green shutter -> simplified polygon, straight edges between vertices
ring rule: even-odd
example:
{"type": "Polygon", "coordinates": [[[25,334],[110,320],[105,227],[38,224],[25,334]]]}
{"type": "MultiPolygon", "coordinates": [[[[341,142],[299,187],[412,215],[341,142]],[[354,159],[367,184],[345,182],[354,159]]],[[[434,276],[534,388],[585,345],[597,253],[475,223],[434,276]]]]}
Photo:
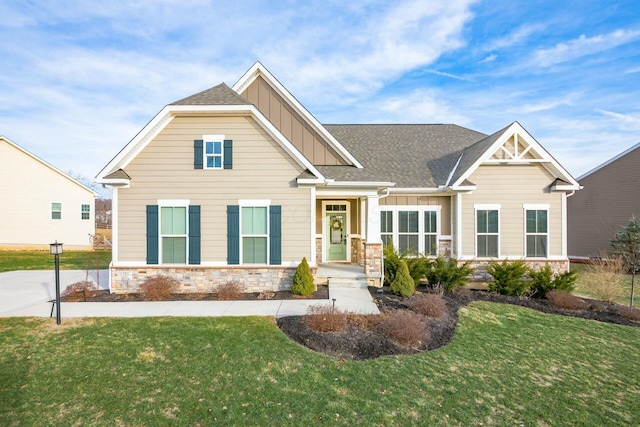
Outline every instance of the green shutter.
{"type": "Polygon", "coordinates": [[[194,140],[194,169],[203,169],[203,140],[194,140]]]}
{"type": "Polygon", "coordinates": [[[230,265],[236,265],[240,263],[240,223],[239,206],[229,205],[227,208],[227,263],[230,265]]]}
{"type": "Polygon", "coordinates": [[[224,158],[224,163],[223,168],[226,169],[232,169],[233,159],[233,153],[232,147],[233,143],[232,140],[224,140],[223,146],[224,146],[223,156],[224,158]]]}
{"type": "Polygon", "coordinates": [[[147,256],[146,260],[147,264],[158,264],[158,235],[159,231],[158,216],[158,206],[154,205],[147,205],[146,210],[146,218],[147,230],[146,234],[147,246],[147,256]]]}
{"type": "Polygon", "coordinates": [[[189,206],[189,257],[188,264],[200,264],[201,260],[201,210],[200,206],[195,205],[193,206],[189,206]]]}
{"type": "Polygon", "coordinates": [[[274,265],[278,265],[282,264],[281,249],[281,240],[282,235],[281,228],[281,206],[270,206],[269,212],[270,218],[269,236],[270,246],[270,255],[269,264],[274,265]]]}

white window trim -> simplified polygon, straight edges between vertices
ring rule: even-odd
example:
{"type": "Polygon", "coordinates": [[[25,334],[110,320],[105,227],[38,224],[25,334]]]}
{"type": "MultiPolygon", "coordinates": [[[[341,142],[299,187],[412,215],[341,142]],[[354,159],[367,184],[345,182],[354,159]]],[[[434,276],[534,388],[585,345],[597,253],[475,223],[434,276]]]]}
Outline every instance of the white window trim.
{"type": "MultiPolygon", "coordinates": [[[[398,224],[399,224],[399,211],[418,211],[418,237],[418,252],[423,255],[425,254],[424,241],[425,232],[424,221],[424,212],[428,211],[432,212],[436,211],[436,255],[427,255],[428,257],[435,258],[438,256],[440,250],[441,230],[441,224],[442,220],[441,215],[442,206],[438,205],[379,205],[379,211],[389,211],[393,213],[392,222],[392,226],[393,230],[391,234],[394,247],[398,250],[399,236],[400,236],[398,224]]],[[[381,236],[389,234],[380,232],[381,236]]],[[[405,234],[416,234],[414,233],[402,233],[405,234]]]]}
{"type": "MultiPolygon", "coordinates": [[[[495,258],[501,258],[501,227],[502,223],[501,218],[501,204],[474,204],[474,250],[475,258],[484,259],[494,259],[494,257],[479,257],[478,252],[478,221],[477,212],[483,210],[497,210],[498,212],[497,255],[495,258]]],[[[496,233],[483,233],[483,235],[493,235],[496,233]]]]}
{"type": "Polygon", "coordinates": [[[182,199],[165,199],[163,200],[157,200],[158,210],[158,265],[188,265],[189,255],[189,210],[190,200],[182,199]],[[162,235],[162,207],[184,207],[186,210],[185,226],[186,226],[184,235],[162,235]],[[163,262],[163,252],[162,237],[180,237],[184,236],[186,240],[185,260],[185,264],[177,263],[167,263],[163,262]]]}
{"type": "Polygon", "coordinates": [[[269,209],[271,201],[267,199],[238,199],[239,211],[239,255],[240,261],[239,265],[254,266],[262,266],[269,265],[270,255],[270,214],[269,209]],[[247,208],[250,207],[266,207],[266,234],[243,234],[242,227],[243,222],[242,213],[243,208],[247,208]],[[243,242],[244,237],[266,237],[266,263],[244,263],[243,242]]]}
{"type": "Polygon", "coordinates": [[[49,219],[52,221],[58,221],[63,220],[63,202],[59,202],[53,201],[49,203],[49,219]],[[55,211],[53,210],[53,206],[54,202],[56,204],[60,204],[60,211],[59,209],[60,214],[60,218],[58,219],[54,219],[53,217],[53,213],[59,211],[55,211]]]}
{"type": "Polygon", "coordinates": [[[202,135],[203,141],[203,169],[208,170],[224,170],[224,145],[225,135],[202,135]],[[220,142],[221,146],[221,155],[209,155],[211,157],[220,157],[221,159],[220,167],[207,167],[207,154],[206,150],[207,142],[220,142]]]}
{"type": "Polygon", "coordinates": [[[550,254],[550,243],[551,238],[550,227],[550,204],[523,204],[523,229],[524,233],[523,252],[525,258],[530,259],[548,259],[550,254]],[[542,210],[547,212],[547,233],[527,233],[527,211],[534,210],[537,211],[542,210]],[[542,235],[546,235],[547,239],[547,252],[544,257],[532,256],[528,256],[527,251],[527,238],[529,235],[534,236],[542,235]]]}
{"type": "Polygon", "coordinates": [[[81,206],[81,220],[84,221],[91,220],[91,204],[82,203],[81,206]],[[82,217],[84,213],[88,213],[89,215],[89,217],[88,218],[84,218],[82,217]],[[84,206],[88,206],[89,208],[89,210],[85,212],[83,209],[84,206]]]}

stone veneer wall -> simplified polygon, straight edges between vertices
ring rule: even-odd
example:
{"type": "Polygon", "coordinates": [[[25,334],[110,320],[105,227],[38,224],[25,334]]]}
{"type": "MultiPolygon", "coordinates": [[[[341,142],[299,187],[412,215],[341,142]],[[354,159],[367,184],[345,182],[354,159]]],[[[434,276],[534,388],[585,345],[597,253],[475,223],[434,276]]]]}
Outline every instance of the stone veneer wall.
{"type": "Polygon", "coordinates": [[[351,262],[359,264],[360,266],[364,266],[364,241],[360,238],[351,238],[351,262]]]}
{"type": "Polygon", "coordinates": [[[322,261],[322,238],[316,238],[316,264],[319,265],[322,261]]]}
{"type": "MultiPolygon", "coordinates": [[[[365,257],[364,262],[364,268],[366,276],[381,277],[382,275],[382,271],[383,247],[382,243],[364,243],[364,252],[365,257]]],[[[381,280],[377,278],[376,282],[376,286],[381,286],[381,280]]]]}
{"type": "MultiPolygon", "coordinates": [[[[242,283],[245,292],[259,292],[264,290],[277,291],[290,289],[292,280],[296,267],[251,267],[237,266],[215,267],[199,267],[191,266],[183,267],[147,266],[145,267],[112,267],[110,271],[111,277],[111,289],[113,293],[129,293],[138,292],[140,284],[148,277],[160,275],[166,275],[174,277],[180,282],[179,293],[212,292],[219,286],[231,281],[238,281],[242,283]]],[[[315,280],[317,272],[317,267],[310,267],[315,280]]]]}
{"type": "Polygon", "coordinates": [[[444,257],[445,259],[449,259],[451,255],[452,240],[439,240],[439,242],[438,255],[444,257]]]}
{"type": "MultiPolygon", "coordinates": [[[[559,274],[569,270],[569,260],[553,261],[542,260],[536,261],[526,260],[525,264],[529,267],[537,270],[543,267],[547,263],[549,264],[554,274],[559,274]]],[[[476,261],[472,261],[470,265],[474,270],[470,279],[470,281],[484,282],[492,280],[492,277],[487,273],[486,268],[488,267],[489,263],[485,261],[480,262],[476,261]]],[[[458,265],[462,265],[464,262],[458,260],[458,265]]],[[[498,261],[502,263],[502,260],[498,261]]]]}

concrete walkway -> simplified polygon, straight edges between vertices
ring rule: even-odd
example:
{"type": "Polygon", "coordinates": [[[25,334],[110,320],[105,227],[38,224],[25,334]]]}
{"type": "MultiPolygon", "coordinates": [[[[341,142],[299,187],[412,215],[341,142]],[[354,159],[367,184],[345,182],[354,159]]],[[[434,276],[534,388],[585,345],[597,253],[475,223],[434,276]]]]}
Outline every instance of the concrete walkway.
{"type": "MultiPolygon", "coordinates": [[[[155,302],[69,302],[61,304],[61,319],[75,317],[145,317],[168,316],[212,317],[227,316],[266,316],[281,317],[306,314],[308,307],[314,305],[330,306],[335,298],[335,307],[348,311],[365,314],[370,313],[380,313],[367,288],[349,288],[333,286],[329,283],[329,300],[279,300],[257,301],[177,301],[155,302]]],[[[0,317],[50,317],[52,305],[49,301],[55,298],[55,280],[53,271],[17,271],[0,274],[0,317]]],[[[60,271],[62,291],[71,283],[86,279],[86,271],[60,271]]],[[[108,270],[89,272],[89,279],[95,282],[99,280],[101,289],[108,289],[108,270]]]]}

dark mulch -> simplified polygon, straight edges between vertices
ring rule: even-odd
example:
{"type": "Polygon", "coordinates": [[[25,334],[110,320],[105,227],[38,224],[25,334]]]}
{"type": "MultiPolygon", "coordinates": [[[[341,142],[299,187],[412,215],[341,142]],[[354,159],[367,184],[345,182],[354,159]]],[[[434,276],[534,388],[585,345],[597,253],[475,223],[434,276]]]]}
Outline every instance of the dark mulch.
{"type": "MultiPolygon", "coordinates": [[[[403,347],[373,329],[365,330],[350,322],[345,330],[340,332],[315,332],[307,327],[302,316],[294,316],[277,319],[278,326],[293,340],[315,351],[343,359],[363,360],[376,358],[385,355],[412,354],[436,349],[449,343],[453,337],[458,319],[458,310],[473,301],[486,301],[518,305],[551,314],[557,314],[638,327],[640,322],[634,322],[618,315],[617,309],[621,306],[600,301],[585,299],[589,308],[585,310],[572,311],[555,308],[549,304],[547,300],[511,297],[491,293],[487,291],[467,290],[459,293],[447,293],[443,296],[447,307],[447,312],[441,319],[428,319],[428,332],[429,338],[425,337],[427,343],[417,348],[403,347]]],[[[408,309],[406,303],[407,299],[390,294],[387,286],[381,294],[377,288],[369,288],[372,296],[383,314],[395,310],[408,309]]]]}
{"type": "MultiPolygon", "coordinates": [[[[93,297],[87,297],[85,302],[122,302],[145,301],[142,295],[137,293],[119,294],[109,293],[109,290],[101,290],[93,297]]],[[[279,291],[275,292],[273,297],[268,299],[275,300],[308,299],[329,299],[328,286],[318,286],[316,292],[309,296],[305,297],[292,294],[290,291],[279,291]]],[[[213,293],[182,293],[178,294],[173,294],[164,301],[212,301],[219,300],[217,294],[213,293]]],[[[259,300],[260,293],[255,292],[253,293],[244,293],[236,300],[259,300]]],[[[73,302],[71,299],[62,297],[60,301],[67,302],[73,302]]]]}

